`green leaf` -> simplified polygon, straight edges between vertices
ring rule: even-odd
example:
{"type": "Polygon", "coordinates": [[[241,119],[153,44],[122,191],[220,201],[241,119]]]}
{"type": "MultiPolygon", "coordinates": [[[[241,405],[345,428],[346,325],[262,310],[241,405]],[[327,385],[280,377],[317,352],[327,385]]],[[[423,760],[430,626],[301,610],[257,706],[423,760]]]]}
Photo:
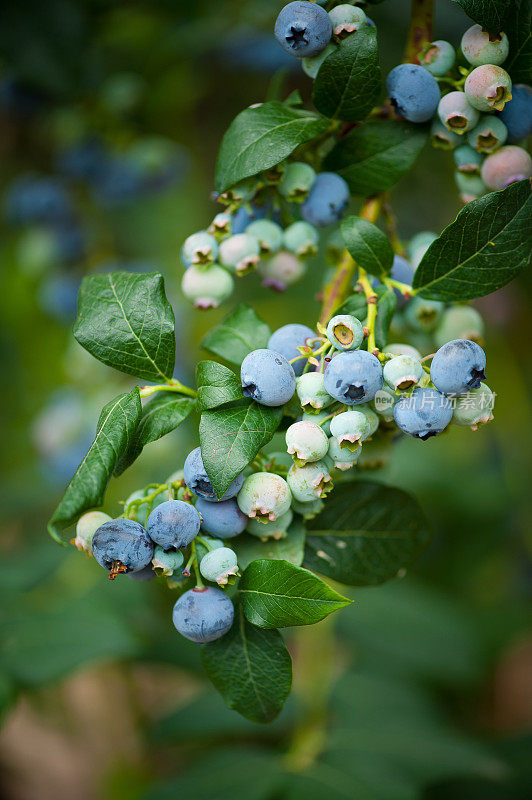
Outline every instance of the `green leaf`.
{"type": "Polygon", "coordinates": [[[444,301],[465,300],[480,297],[495,291],[508,283],[529,263],[532,238],[530,219],[532,209],[530,181],[524,180],[509,186],[503,190],[491,193],[466,205],[456,218],[429,247],[415,273],[413,287],[424,297],[444,301]]]}
{"type": "Polygon", "coordinates": [[[482,26],[482,28],[492,34],[496,34],[505,29],[505,21],[512,3],[516,0],[452,0],[461,7],[464,11],[473,21],[482,26]]]}
{"type": "Polygon", "coordinates": [[[201,342],[201,346],[230,363],[240,364],[248,353],[255,349],[266,348],[271,332],[269,326],[260,319],[253,309],[241,303],[234,311],[229,314],[217,325],[206,334],[201,342]]]}
{"type": "Polygon", "coordinates": [[[129,448],[135,436],[142,410],[137,386],[131,392],[120,395],[106,405],[101,413],[95,438],[68,486],[48,525],[48,531],[56,541],[61,542],[61,531],[76,521],[80,514],[88,509],[101,506],[103,502],[105,491],[110,478],[120,458],[129,448]]]}
{"type": "Polygon", "coordinates": [[[412,168],[428,138],[427,126],[392,120],[369,120],[362,126],[356,127],[342,139],[325,159],[324,167],[337,172],[345,179],[354,193],[366,196],[390,190],[412,168]]]}
{"type": "Polygon", "coordinates": [[[260,541],[256,536],[245,534],[233,540],[232,545],[238,557],[238,563],[241,569],[245,569],[253,561],[260,559],[270,559],[283,560],[300,567],[303,560],[306,530],[304,525],[299,519],[295,519],[288,528],[286,537],[279,539],[270,539],[264,542],[260,541]]]}
{"type": "Polygon", "coordinates": [[[510,50],[508,58],[503,66],[510,74],[514,84],[522,83],[531,84],[532,66],[532,22],[531,18],[532,6],[530,0],[512,0],[510,9],[505,22],[504,29],[509,39],[510,50]]]}
{"type": "Polygon", "coordinates": [[[222,192],[244,179],[255,175],[276,165],[285,159],[300,145],[324,133],[328,127],[328,121],[308,112],[276,101],[272,101],[243,110],[233,121],[223,138],[217,160],[215,181],[216,189],[222,192]]]}
{"type": "Polygon", "coordinates": [[[321,579],[308,570],[285,561],[261,559],[253,562],[245,569],[239,585],[243,609],[247,619],[254,624],[261,627],[272,628],[312,624],[319,622],[331,613],[349,605],[352,601],[340,595],[321,579]]]}
{"type": "Polygon", "coordinates": [[[234,479],[253,459],[261,448],[270,441],[281,421],[283,409],[271,408],[259,405],[248,398],[229,407],[206,411],[202,413],[199,431],[202,457],[208,475],[218,497],[222,496],[234,479]]]}
{"type": "Polygon", "coordinates": [[[373,482],[358,481],[341,485],[328,497],[325,508],[319,516],[308,522],[304,564],[309,568],[340,582],[350,585],[372,585],[384,582],[396,576],[399,571],[409,566],[423,551],[430,541],[431,535],[426,518],[415,500],[409,495],[401,490],[373,482]]]}
{"type": "Polygon", "coordinates": [[[228,706],[254,722],[268,723],[278,716],[289,694],[292,681],[292,668],[291,659],[280,633],[276,630],[263,630],[247,621],[241,605],[235,609],[235,621],[230,631],[220,639],[204,646],[202,652],[203,665],[208,676],[223,697],[228,706]]]}
{"type": "Polygon", "coordinates": [[[326,58],[319,70],[314,84],[313,99],[314,105],[324,116],[350,122],[364,119],[377,101],[381,90],[381,73],[378,56],[377,38],[375,29],[368,26],[361,29],[341,42],[338,48],[326,58]]]}
{"type": "Polygon", "coordinates": [[[241,382],[231,370],[222,365],[212,361],[202,361],[197,364],[196,377],[198,392],[198,407],[200,411],[215,408],[231,401],[244,399],[241,382]]]}
{"type": "Polygon", "coordinates": [[[174,393],[162,392],[153,396],[144,406],[140,420],[127,451],[122,455],[114,469],[114,475],[118,476],[134,462],[147,444],[154,442],[174,430],[187,418],[194,408],[194,400],[187,397],[182,397],[174,393]]]}
{"type": "MultiPolygon", "coordinates": [[[[397,298],[392,288],[380,285],[375,288],[375,292],[377,296],[377,316],[375,326],[375,338],[377,347],[381,349],[388,343],[388,333],[397,305],[397,298]]],[[[350,314],[356,317],[364,324],[367,322],[367,305],[365,296],[363,292],[357,292],[347,298],[342,305],[336,312],[338,314],[350,314]]]]}
{"type": "Polygon", "coordinates": [[[387,236],[374,224],[358,216],[350,216],[341,223],[341,231],[346,246],[352,257],[360,267],[381,280],[386,276],[390,274],[394,258],[393,250],[387,236]]]}
{"type": "Polygon", "coordinates": [[[172,377],[175,360],[175,324],[173,312],[165,294],[163,277],[158,273],[136,274],[121,271],[87,276],[82,281],[78,304],[78,316],[75,324],[74,335],[78,342],[96,358],[111,367],[144,380],[159,381],[172,377]]]}

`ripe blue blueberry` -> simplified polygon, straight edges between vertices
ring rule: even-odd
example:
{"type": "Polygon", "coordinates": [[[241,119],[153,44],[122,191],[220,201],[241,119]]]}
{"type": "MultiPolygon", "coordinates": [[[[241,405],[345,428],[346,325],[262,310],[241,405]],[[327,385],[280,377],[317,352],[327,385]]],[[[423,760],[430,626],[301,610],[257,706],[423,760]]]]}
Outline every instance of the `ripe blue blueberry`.
{"type": "Polygon", "coordinates": [[[486,357],[484,351],[477,343],[464,339],[455,339],[446,343],[438,349],[432,360],[430,373],[432,381],[437,389],[444,394],[458,396],[478,387],[485,376],[486,357]]]}
{"type": "Polygon", "coordinates": [[[308,502],[325,497],[326,495],[333,487],[332,479],[328,468],[325,461],[318,461],[299,467],[294,464],[290,469],[287,476],[287,482],[293,497],[300,502],[308,502]]]}
{"type": "Polygon", "coordinates": [[[483,115],[475,127],[467,135],[467,139],[470,145],[476,149],[479,153],[491,153],[504,144],[507,138],[508,132],[506,127],[503,121],[497,117],[492,115],[483,115]]]}
{"type": "Polygon", "coordinates": [[[478,110],[470,103],[465,93],[460,91],[452,91],[442,97],[438,105],[438,116],[447,129],[459,135],[461,135],[476,126],[480,116],[478,110]]]}
{"type": "Polygon", "coordinates": [[[344,38],[367,24],[367,18],[364,12],[361,8],[348,4],[340,4],[332,9],[329,13],[329,17],[331,21],[334,35],[340,39],[344,38]]]}
{"type": "MultiPolygon", "coordinates": [[[[281,327],[273,333],[268,342],[268,349],[280,354],[288,361],[302,354],[297,348],[305,345],[307,339],[312,339],[315,335],[314,331],[310,328],[304,325],[296,323],[292,323],[281,327]]],[[[303,371],[306,361],[305,359],[300,359],[292,364],[295,375],[299,376],[303,371]]]]}
{"type": "Polygon", "coordinates": [[[196,308],[203,309],[216,308],[232,294],[235,282],[229,272],[216,264],[205,267],[192,266],[185,271],[181,283],[181,289],[186,298],[192,302],[196,308]]]}
{"type": "Polygon", "coordinates": [[[153,556],[154,546],[145,529],[138,523],[132,520],[121,518],[106,522],[100,526],[94,535],[92,541],[92,549],[94,557],[99,564],[110,572],[110,577],[114,578],[118,572],[135,572],[141,570],[149,564],[153,556]]]}
{"type": "Polygon", "coordinates": [[[424,441],[442,432],[447,426],[451,420],[453,412],[452,402],[444,395],[435,389],[425,388],[416,388],[410,397],[403,397],[396,404],[394,408],[394,416],[396,424],[404,433],[424,441]]]}
{"type": "Polygon", "coordinates": [[[232,538],[242,533],[246,526],[248,519],[240,510],[235,499],[231,499],[216,503],[209,502],[200,497],[197,501],[195,507],[202,519],[202,524],[201,529],[212,536],[222,539],[227,539],[232,538]]]}
{"type": "Polygon", "coordinates": [[[148,517],[146,528],[151,539],[164,549],[185,547],[195,538],[200,529],[201,519],[196,509],[190,504],[180,500],[168,500],[155,508],[148,517]]]}
{"type": "Polygon", "coordinates": [[[302,407],[308,414],[317,413],[331,404],[334,400],[327,391],[324,384],[324,374],[317,372],[309,372],[302,375],[297,379],[296,388],[297,394],[302,407]]]}
{"type": "Polygon", "coordinates": [[[349,405],[364,403],[372,399],[378,390],[382,388],[383,380],[382,368],[378,359],[371,353],[361,350],[340,353],[332,359],[325,370],[324,381],[325,388],[329,395],[340,402],[349,405]]]}
{"type": "Polygon", "coordinates": [[[480,174],[480,170],[483,160],[483,156],[476,150],[468,144],[464,144],[457,148],[453,153],[453,158],[459,172],[467,174],[480,174]]]}
{"type": "Polygon", "coordinates": [[[251,475],[246,478],[241,489],[238,494],[237,499],[239,507],[244,514],[261,522],[273,521],[287,512],[290,507],[292,497],[287,482],[277,474],[265,472],[259,472],[251,475]]]}
{"type": "Polygon", "coordinates": [[[263,278],[262,282],[263,286],[282,292],[288,287],[298,282],[304,275],[306,271],[305,263],[291,252],[281,250],[270,258],[264,259],[259,262],[257,269],[259,274],[263,278]]]}
{"type": "Polygon", "coordinates": [[[323,172],[318,174],[310,192],[301,209],[302,217],[309,223],[317,227],[322,227],[332,224],[340,219],[348,204],[350,195],[349,188],[344,179],[335,173],[331,172],[323,172]]]}
{"type": "Polygon", "coordinates": [[[152,568],[156,575],[166,577],[170,577],[179,571],[184,561],[184,554],[179,550],[166,550],[159,545],[155,547],[152,563],[152,568]]]}
{"type": "Polygon", "coordinates": [[[362,451],[362,446],[359,444],[355,445],[352,449],[345,448],[341,446],[336,438],[331,437],[329,443],[329,456],[332,460],[334,467],[342,471],[348,470],[356,464],[362,451]]]}
{"type": "Polygon", "coordinates": [[[423,368],[421,363],[418,359],[408,355],[398,355],[386,363],[383,369],[383,374],[385,382],[395,391],[406,391],[410,389],[418,383],[423,375],[423,368]]]}
{"type": "Polygon", "coordinates": [[[290,202],[302,202],[307,196],[316,178],[316,173],[312,166],[304,162],[292,162],[287,165],[283,174],[279,187],[279,192],[284,198],[290,202]]]}
{"type": "Polygon", "coordinates": [[[173,623],[179,633],[188,639],[197,643],[205,643],[218,639],[230,630],[234,616],[234,610],[232,602],[222,590],[216,587],[208,587],[201,589],[197,588],[187,591],[178,599],[173,609],[173,623]]]}
{"type": "Polygon", "coordinates": [[[288,528],[293,520],[293,511],[290,509],[283,514],[279,516],[276,520],[263,522],[256,519],[248,519],[246,530],[250,534],[264,541],[271,539],[278,540],[286,537],[288,528]]]}
{"type": "Polygon", "coordinates": [[[512,81],[508,73],[501,67],[491,64],[486,64],[475,68],[468,76],[465,82],[464,91],[470,104],[480,111],[485,112],[502,111],[505,105],[511,98],[512,81]]]}
{"type": "Polygon", "coordinates": [[[275,407],[283,405],[290,400],[296,390],[296,377],[291,364],[281,355],[269,349],[257,349],[248,354],[244,359],[241,366],[241,379],[244,396],[250,397],[260,404],[271,407],[275,407]]]}
{"type": "Polygon", "coordinates": [[[314,422],[299,421],[292,424],[286,431],[286,438],[287,452],[294,457],[294,462],[299,466],[303,466],[307,463],[317,461],[321,459],[326,455],[328,447],[328,442],[327,437],[321,427],[314,422]]]}
{"type": "Polygon", "coordinates": [[[205,469],[201,453],[201,448],[199,447],[191,451],[187,457],[184,464],[184,479],[187,486],[196,496],[201,497],[210,502],[219,502],[232,498],[239,492],[244,480],[242,473],[235,478],[222,497],[218,500],[214,489],[205,469]]]}
{"type": "Polygon", "coordinates": [[[221,586],[229,584],[231,577],[238,576],[238,562],[236,553],[232,549],[225,547],[210,550],[201,560],[200,565],[200,572],[205,579],[211,581],[216,582],[221,586]]]}
{"type": "Polygon", "coordinates": [[[285,229],[283,239],[285,248],[300,258],[307,258],[316,254],[318,249],[319,235],[315,227],[304,221],[296,221],[285,229]]]}
{"type": "Polygon", "coordinates": [[[79,550],[90,554],[93,536],[100,526],[112,519],[109,515],[98,511],[91,511],[82,515],[79,519],[76,526],[76,537],[71,541],[79,550]]]}
{"type": "Polygon", "coordinates": [[[332,24],[326,11],[315,3],[296,1],[285,6],[278,15],[275,25],[275,36],[280,45],[289,53],[300,58],[318,55],[330,41],[332,34],[332,24]]]}
{"type": "Polygon", "coordinates": [[[514,145],[506,145],[487,157],[483,163],[481,170],[481,177],[488,188],[494,190],[502,189],[519,180],[532,177],[532,158],[524,148],[514,145]]]}
{"type": "MultiPolygon", "coordinates": [[[[221,242],[219,255],[221,264],[233,273],[239,276],[244,275],[255,269],[259,261],[260,247],[259,240],[248,232],[232,235],[221,242]]],[[[267,222],[265,220],[256,222],[267,222]]]]}
{"type": "Polygon", "coordinates": [[[409,121],[419,123],[427,121],[432,118],[438,106],[440,99],[440,89],[434,76],[421,66],[410,64],[402,64],[395,67],[388,75],[386,82],[386,86],[389,98],[397,113],[409,121]]]}
{"type": "Polygon", "coordinates": [[[326,335],[329,341],[336,349],[344,351],[354,350],[360,346],[364,338],[364,333],[362,324],[359,319],[351,315],[336,315],[329,320],[327,327],[326,335]]]}
{"type": "Polygon", "coordinates": [[[468,339],[478,342],[482,339],[484,332],[484,323],[482,317],[476,309],[470,306],[464,305],[458,305],[450,307],[444,311],[440,322],[434,333],[434,339],[437,346],[440,347],[447,342],[456,339],[468,339]]]}
{"type": "Polygon", "coordinates": [[[427,69],[433,75],[439,77],[445,75],[453,66],[456,58],[456,54],[452,45],[448,42],[444,40],[437,40],[426,45],[421,54],[419,59],[421,65],[427,69]]]}
{"type": "Polygon", "coordinates": [[[499,113],[499,117],[504,123],[508,131],[508,143],[513,144],[517,143],[528,137],[532,132],[532,87],[522,84],[513,85],[512,92],[512,98],[499,113]]]}
{"type": "Polygon", "coordinates": [[[469,28],[464,34],[461,41],[461,49],[467,61],[475,67],[483,65],[501,65],[507,58],[509,51],[509,43],[507,35],[503,32],[493,35],[482,29],[481,25],[477,24],[469,28]]]}

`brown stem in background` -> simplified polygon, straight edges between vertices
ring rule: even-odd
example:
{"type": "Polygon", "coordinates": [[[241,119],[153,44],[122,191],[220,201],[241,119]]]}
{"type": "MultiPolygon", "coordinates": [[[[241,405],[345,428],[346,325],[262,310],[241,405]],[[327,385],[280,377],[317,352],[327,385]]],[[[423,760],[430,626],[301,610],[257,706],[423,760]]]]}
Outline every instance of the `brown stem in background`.
{"type": "Polygon", "coordinates": [[[434,0],[411,0],[411,12],[410,23],[404,57],[404,63],[420,64],[418,57],[420,52],[425,44],[432,41],[433,29],[433,10],[434,0]]]}

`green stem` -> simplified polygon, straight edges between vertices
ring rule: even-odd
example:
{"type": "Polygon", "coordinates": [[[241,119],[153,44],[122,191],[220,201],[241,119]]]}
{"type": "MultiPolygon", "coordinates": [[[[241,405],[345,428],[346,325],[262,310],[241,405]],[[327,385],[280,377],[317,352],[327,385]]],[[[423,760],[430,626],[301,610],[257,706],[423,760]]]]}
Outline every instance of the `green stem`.
{"type": "Polygon", "coordinates": [[[415,289],[412,288],[412,286],[407,284],[385,276],[384,281],[385,285],[398,289],[403,295],[413,296],[417,293],[415,289]]]}
{"type": "Polygon", "coordinates": [[[198,562],[196,547],[196,542],[194,539],[191,544],[191,555],[196,577],[196,588],[201,589],[205,588],[202,580],[198,562]]]}
{"type": "Polygon", "coordinates": [[[174,379],[172,379],[166,384],[156,384],[158,385],[140,387],[139,392],[141,398],[147,398],[158,392],[164,391],[165,392],[174,392],[194,398],[197,396],[197,392],[174,379]]]}

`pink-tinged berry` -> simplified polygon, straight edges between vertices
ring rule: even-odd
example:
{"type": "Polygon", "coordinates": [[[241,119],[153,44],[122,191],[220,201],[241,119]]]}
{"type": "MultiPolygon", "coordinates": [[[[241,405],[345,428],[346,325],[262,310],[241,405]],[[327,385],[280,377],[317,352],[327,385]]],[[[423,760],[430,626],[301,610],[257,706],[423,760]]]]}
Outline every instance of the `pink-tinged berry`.
{"type": "Polygon", "coordinates": [[[509,145],[501,148],[485,159],[481,169],[482,179],[488,188],[494,190],[502,189],[514,182],[532,177],[532,158],[523,148],[513,145],[509,145]]]}

